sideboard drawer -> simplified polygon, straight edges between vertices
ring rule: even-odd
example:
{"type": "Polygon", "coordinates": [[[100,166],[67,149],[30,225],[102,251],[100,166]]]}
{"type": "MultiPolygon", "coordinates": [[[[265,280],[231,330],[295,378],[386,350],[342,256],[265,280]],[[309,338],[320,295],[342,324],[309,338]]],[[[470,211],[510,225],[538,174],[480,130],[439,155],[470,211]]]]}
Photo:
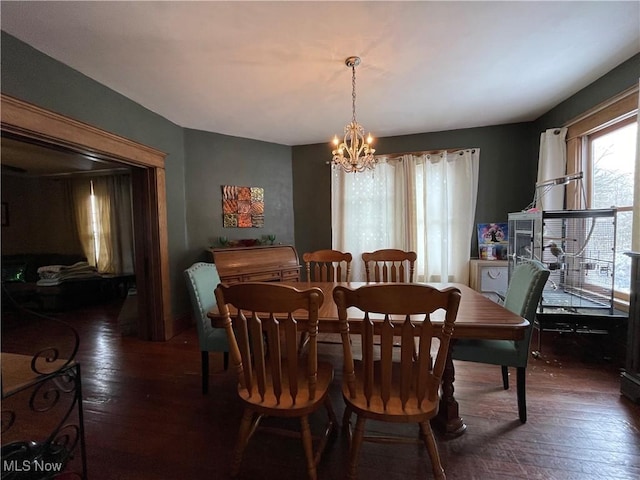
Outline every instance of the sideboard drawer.
{"type": "Polygon", "coordinates": [[[295,268],[293,269],[283,270],[282,273],[282,281],[299,281],[300,277],[300,273],[299,268],[295,268]]]}
{"type": "Polygon", "coordinates": [[[225,277],[221,277],[221,283],[223,283],[229,285],[242,282],[242,277],[238,276],[229,276],[225,277]]]}
{"type": "Polygon", "coordinates": [[[242,276],[243,282],[263,282],[276,281],[280,281],[281,277],[280,275],[280,271],[274,271],[270,272],[260,272],[252,274],[246,274],[242,276]]]}

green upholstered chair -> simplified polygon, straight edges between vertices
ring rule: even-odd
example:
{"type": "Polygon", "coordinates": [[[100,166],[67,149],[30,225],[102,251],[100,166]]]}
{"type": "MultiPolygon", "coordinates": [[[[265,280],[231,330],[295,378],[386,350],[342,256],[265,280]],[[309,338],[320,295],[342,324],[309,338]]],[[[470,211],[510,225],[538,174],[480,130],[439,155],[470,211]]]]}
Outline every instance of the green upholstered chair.
{"type": "Polygon", "coordinates": [[[217,305],[214,292],[220,282],[220,278],[215,265],[210,263],[197,262],[183,272],[186,280],[196,325],[201,353],[202,371],[202,390],[205,395],[208,391],[209,361],[209,352],[224,352],[224,369],[228,368],[228,344],[225,329],[214,328],[211,324],[211,320],[206,316],[208,312],[217,305]]]}
{"type": "Polygon", "coordinates": [[[525,387],[526,377],[526,369],[528,361],[533,324],[544,286],[550,273],[543,264],[534,260],[519,265],[513,270],[504,301],[504,307],[530,321],[524,339],[518,341],[502,340],[460,339],[452,345],[452,359],[457,360],[468,361],[498,365],[502,367],[503,386],[505,390],[509,388],[508,377],[508,367],[515,367],[517,374],[517,392],[519,416],[521,422],[525,423],[527,419],[525,387]]]}

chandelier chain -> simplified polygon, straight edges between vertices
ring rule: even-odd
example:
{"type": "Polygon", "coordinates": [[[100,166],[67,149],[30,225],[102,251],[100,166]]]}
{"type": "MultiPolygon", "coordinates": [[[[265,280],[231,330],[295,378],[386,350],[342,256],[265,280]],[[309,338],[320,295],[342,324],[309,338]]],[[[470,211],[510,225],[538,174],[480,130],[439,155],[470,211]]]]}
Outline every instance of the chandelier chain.
{"type": "Polygon", "coordinates": [[[355,64],[351,65],[352,71],[352,121],[355,125],[356,121],[356,83],[355,64]]]}

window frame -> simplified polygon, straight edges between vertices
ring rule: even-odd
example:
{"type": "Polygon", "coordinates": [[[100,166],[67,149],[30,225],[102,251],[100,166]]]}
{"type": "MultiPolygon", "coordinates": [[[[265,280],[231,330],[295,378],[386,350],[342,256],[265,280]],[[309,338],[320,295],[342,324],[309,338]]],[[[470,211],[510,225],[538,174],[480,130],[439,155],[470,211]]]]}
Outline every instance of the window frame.
{"type": "MultiPolygon", "coordinates": [[[[567,149],[567,175],[584,171],[584,178],[582,182],[571,182],[566,189],[566,209],[589,209],[592,190],[592,168],[589,161],[589,151],[591,139],[636,121],[638,116],[638,84],[609,100],[597,106],[575,119],[565,124],[567,131],[566,145],[567,149]]],[[[616,308],[628,309],[629,299],[629,294],[618,290],[614,290],[614,301],[616,308]]],[[[619,211],[631,211],[633,207],[623,206],[619,211]]]]}

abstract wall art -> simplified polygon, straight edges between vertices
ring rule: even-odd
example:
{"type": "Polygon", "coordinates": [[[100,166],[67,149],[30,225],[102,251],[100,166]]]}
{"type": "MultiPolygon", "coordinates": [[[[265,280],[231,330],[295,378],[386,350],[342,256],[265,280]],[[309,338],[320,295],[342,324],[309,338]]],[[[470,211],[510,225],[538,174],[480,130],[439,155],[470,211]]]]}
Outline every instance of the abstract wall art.
{"type": "Polygon", "coordinates": [[[222,185],[223,228],[260,228],[264,227],[264,189],[261,187],[251,187],[222,185]]]}

